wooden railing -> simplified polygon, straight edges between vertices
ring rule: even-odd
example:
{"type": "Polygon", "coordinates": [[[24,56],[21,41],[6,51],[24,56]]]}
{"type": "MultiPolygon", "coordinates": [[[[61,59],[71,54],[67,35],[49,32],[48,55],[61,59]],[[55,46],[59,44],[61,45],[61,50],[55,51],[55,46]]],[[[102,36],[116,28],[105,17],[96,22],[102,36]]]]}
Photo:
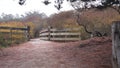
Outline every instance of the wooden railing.
{"type": "Polygon", "coordinates": [[[10,38],[6,37],[8,38],[6,39],[10,39],[12,42],[13,38],[12,36],[15,35],[19,35],[17,36],[22,35],[24,35],[26,38],[26,40],[30,40],[30,27],[29,26],[23,27],[12,27],[0,26],[0,34],[4,35],[3,36],[7,34],[7,36],[10,36],[8,37],[10,38]]]}
{"type": "Polygon", "coordinates": [[[60,30],[52,28],[53,29],[45,29],[41,31],[40,31],[39,35],[41,40],[46,40],[59,41],[72,41],[81,40],[80,34],[81,36],[81,34],[79,29],[74,29],[76,28],[72,29],[64,29],[60,30]]]}

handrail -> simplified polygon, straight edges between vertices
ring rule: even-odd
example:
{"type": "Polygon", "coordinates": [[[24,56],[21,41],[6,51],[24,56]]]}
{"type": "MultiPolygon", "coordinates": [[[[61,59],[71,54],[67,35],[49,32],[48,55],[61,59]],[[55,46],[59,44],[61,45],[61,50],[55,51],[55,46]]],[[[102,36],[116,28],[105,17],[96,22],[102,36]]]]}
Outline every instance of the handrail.
{"type": "Polygon", "coordinates": [[[40,31],[39,33],[40,39],[45,40],[58,41],[72,41],[81,40],[80,34],[81,36],[80,29],[76,28],[72,28],[71,30],[70,28],[64,29],[59,30],[61,29],[50,28],[52,29],[45,29],[40,31]]]}

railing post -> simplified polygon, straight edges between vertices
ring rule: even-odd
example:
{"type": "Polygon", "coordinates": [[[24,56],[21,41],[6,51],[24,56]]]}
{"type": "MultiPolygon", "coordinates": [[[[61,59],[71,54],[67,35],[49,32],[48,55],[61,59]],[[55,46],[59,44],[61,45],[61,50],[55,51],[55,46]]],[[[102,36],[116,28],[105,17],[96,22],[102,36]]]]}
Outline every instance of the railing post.
{"type": "Polygon", "coordinates": [[[12,44],[12,28],[10,28],[10,32],[11,42],[12,44]]]}
{"type": "Polygon", "coordinates": [[[120,68],[120,21],[114,21],[112,25],[112,58],[113,68],[120,68]]]}
{"type": "Polygon", "coordinates": [[[81,33],[79,31],[79,40],[81,40],[81,33]]]}
{"type": "MultiPolygon", "coordinates": [[[[68,36],[66,34],[65,37],[65,42],[68,41],[66,40],[68,36]]],[[[67,30],[64,32],[67,33],[67,30]]],[[[68,32],[70,32],[69,29],[68,32]]]]}
{"type": "Polygon", "coordinates": [[[52,27],[50,25],[48,28],[48,39],[50,42],[51,38],[51,34],[50,36],[51,30],[52,27]]]}
{"type": "MultiPolygon", "coordinates": [[[[55,34],[55,30],[52,30],[51,33],[55,34]]],[[[55,35],[52,35],[53,40],[55,37],[55,35]]]]}
{"type": "Polygon", "coordinates": [[[27,28],[27,41],[31,40],[30,39],[30,26],[25,27],[27,28]]]}

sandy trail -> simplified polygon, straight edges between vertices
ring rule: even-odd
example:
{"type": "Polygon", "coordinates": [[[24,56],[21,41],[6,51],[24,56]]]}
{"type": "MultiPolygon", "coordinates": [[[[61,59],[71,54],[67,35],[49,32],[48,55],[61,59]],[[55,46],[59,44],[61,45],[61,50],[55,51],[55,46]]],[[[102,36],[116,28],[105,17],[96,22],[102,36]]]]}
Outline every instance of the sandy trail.
{"type": "Polygon", "coordinates": [[[90,44],[94,46],[79,47],[79,44],[80,46],[81,42],[72,42],[62,43],[56,42],[44,41],[37,39],[32,39],[31,41],[21,44],[18,46],[17,46],[6,48],[3,50],[6,52],[6,56],[1,56],[0,59],[0,68],[111,68],[111,64],[110,59],[112,57],[108,57],[111,56],[111,42],[109,42],[109,41],[98,46],[98,44],[90,44]],[[103,49],[102,46],[105,46],[103,49]],[[108,53],[106,52],[109,51],[108,53]],[[106,50],[108,51],[105,51],[106,50]],[[102,60],[103,59],[105,60],[102,60]]]}

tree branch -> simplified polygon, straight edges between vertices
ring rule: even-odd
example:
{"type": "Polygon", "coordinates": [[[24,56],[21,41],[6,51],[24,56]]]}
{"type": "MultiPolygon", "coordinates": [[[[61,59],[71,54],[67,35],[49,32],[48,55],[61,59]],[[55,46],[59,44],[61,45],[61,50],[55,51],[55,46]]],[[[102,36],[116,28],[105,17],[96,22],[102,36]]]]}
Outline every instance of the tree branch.
{"type": "Polygon", "coordinates": [[[115,10],[120,14],[120,9],[118,7],[118,9],[115,7],[111,6],[110,8],[114,9],[115,10]]]}

